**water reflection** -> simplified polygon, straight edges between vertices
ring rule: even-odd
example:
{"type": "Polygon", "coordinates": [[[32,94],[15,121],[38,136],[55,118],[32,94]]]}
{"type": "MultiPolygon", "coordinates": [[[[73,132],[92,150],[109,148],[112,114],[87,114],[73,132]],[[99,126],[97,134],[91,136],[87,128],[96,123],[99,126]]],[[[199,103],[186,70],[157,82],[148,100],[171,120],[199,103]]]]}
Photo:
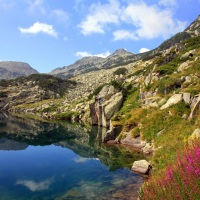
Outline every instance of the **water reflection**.
{"type": "Polygon", "coordinates": [[[27,148],[28,146],[28,144],[26,143],[20,142],[13,140],[12,140],[5,138],[0,138],[0,150],[23,150],[27,148]]]}
{"type": "Polygon", "coordinates": [[[137,196],[138,184],[142,183],[142,178],[130,172],[129,168],[132,164],[134,160],[141,159],[142,155],[137,153],[133,153],[132,149],[118,145],[109,145],[103,144],[99,137],[99,130],[95,127],[87,127],[61,122],[43,122],[31,119],[26,119],[1,113],[0,132],[0,199],[54,199],[58,200],[71,199],[130,199],[134,199],[133,196],[137,196]]]}

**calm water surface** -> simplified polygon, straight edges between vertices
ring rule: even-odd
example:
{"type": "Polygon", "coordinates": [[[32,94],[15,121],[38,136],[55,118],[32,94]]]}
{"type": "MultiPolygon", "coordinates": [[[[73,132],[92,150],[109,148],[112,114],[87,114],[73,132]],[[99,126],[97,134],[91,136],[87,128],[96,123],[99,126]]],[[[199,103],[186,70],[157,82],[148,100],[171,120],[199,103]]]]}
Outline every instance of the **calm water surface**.
{"type": "Polygon", "coordinates": [[[93,128],[88,128],[78,125],[73,125],[65,123],[50,123],[10,116],[0,113],[0,200],[48,200],[53,199],[57,200],[74,199],[81,199],[85,200],[96,199],[118,199],[122,200],[135,199],[139,185],[143,182],[141,177],[131,172],[130,168],[134,160],[141,159],[141,155],[129,148],[118,145],[110,146],[101,143],[101,138],[104,131],[93,128]]]}

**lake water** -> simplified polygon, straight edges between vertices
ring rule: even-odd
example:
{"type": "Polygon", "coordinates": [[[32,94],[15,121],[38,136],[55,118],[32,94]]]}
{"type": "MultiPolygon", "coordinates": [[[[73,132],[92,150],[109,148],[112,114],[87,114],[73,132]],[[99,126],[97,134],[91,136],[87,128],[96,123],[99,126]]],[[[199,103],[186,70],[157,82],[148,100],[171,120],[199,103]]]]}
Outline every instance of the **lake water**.
{"type": "Polygon", "coordinates": [[[130,148],[119,145],[106,145],[101,142],[102,131],[96,128],[84,127],[80,125],[74,125],[62,122],[42,122],[30,119],[26,119],[12,116],[0,113],[0,200],[63,200],[78,199],[87,200],[94,199],[103,200],[118,199],[123,200],[136,199],[138,188],[143,181],[141,177],[130,171],[130,167],[135,160],[142,159],[142,156],[130,148]]]}

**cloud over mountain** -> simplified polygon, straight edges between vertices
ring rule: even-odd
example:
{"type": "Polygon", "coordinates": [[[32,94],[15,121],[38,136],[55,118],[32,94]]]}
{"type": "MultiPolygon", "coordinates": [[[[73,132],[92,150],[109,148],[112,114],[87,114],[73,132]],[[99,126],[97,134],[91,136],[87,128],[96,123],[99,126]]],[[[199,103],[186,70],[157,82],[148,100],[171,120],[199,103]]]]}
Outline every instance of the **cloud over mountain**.
{"type": "Polygon", "coordinates": [[[36,21],[33,25],[28,28],[22,28],[20,27],[18,28],[22,34],[34,34],[43,33],[51,36],[56,38],[57,36],[58,38],[58,33],[54,30],[53,26],[48,24],[37,22],[36,21]]]}
{"type": "Polygon", "coordinates": [[[98,3],[92,4],[89,10],[89,13],[83,21],[79,25],[80,30],[83,35],[90,35],[96,33],[102,34],[109,30],[113,30],[114,41],[131,39],[132,40],[137,40],[142,38],[149,39],[160,37],[166,38],[175,33],[181,31],[183,31],[186,26],[186,22],[174,19],[173,12],[171,9],[161,7],[160,5],[175,5],[176,2],[173,0],[161,0],[159,5],[153,4],[148,4],[143,1],[139,1],[132,3],[128,3],[122,7],[118,0],[110,0],[109,3],[103,4],[98,3]],[[113,26],[108,28],[108,25],[113,26]],[[121,29],[116,29],[119,27],[121,29]]]}

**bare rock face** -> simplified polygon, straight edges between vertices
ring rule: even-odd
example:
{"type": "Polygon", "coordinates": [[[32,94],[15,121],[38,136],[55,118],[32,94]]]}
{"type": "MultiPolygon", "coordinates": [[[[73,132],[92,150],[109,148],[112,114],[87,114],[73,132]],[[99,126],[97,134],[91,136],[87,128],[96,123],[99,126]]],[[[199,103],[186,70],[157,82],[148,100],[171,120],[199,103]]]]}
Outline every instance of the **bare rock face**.
{"type": "Polygon", "coordinates": [[[146,174],[148,174],[151,168],[152,168],[150,164],[145,160],[139,160],[141,161],[136,161],[134,162],[132,167],[131,170],[137,173],[146,174]]]}
{"type": "Polygon", "coordinates": [[[93,125],[98,125],[103,127],[110,128],[110,120],[117,111],[119,110],[122,103],[123,97],[122,92],[120,92],[112,86],[107,85],[105,86],[104,86],[96,98],[94,102],[90,104],[90,114],[91,120],[93,125]]]}

